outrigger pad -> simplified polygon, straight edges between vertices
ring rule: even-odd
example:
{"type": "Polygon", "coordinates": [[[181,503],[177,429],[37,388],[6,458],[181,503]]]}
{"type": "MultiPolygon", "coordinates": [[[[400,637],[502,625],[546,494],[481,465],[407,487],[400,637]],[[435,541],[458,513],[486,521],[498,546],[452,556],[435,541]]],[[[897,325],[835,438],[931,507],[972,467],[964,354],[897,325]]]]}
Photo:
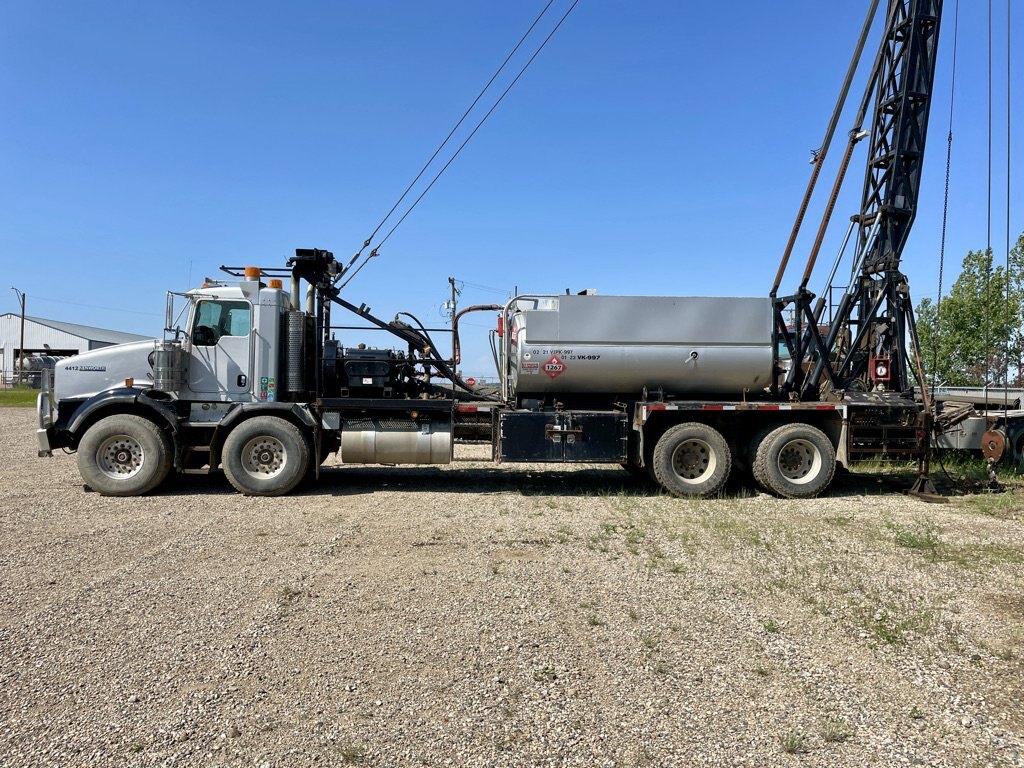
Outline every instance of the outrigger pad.
{"type": "Polygon", "coordinates": [[[948,498],[939,493],[928,474],[924,473],[920,473],[911,488],[906,493],[906,495],[915,497],[927,502],[934,503],[948,503],[948,498]]]}

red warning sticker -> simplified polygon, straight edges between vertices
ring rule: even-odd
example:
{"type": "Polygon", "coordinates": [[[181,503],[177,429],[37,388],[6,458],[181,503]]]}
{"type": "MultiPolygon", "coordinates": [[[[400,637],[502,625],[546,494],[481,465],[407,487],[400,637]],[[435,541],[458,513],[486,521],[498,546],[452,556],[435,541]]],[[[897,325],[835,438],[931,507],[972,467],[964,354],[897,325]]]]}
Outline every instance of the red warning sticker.
{"type": "Polygon", "coordinates": [[[550,378],[555,379],[564,372],[568,368],[565,364],[557,355],[553,355],[543,366],[543,370],[550,378]]]}

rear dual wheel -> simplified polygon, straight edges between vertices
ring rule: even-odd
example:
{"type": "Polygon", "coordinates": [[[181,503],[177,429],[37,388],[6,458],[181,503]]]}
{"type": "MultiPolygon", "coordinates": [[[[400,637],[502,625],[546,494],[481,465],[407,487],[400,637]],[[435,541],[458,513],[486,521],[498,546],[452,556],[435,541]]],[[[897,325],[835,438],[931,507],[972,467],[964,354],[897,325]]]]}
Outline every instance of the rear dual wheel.
{"type": "Polygon", "coordinates": [[[653,476],[665,490],[676,497],[693,497],[714,495],[725,485],[731,469],[731,454],[727,442],[718,431],[707,425],[699,423],[684,423],[671,428],[664,433],[655,445],[652,461],[653,476]]]}
{"type": "Polygon", "coordinates": [[[755,480],[766,490],[779,496],[797,499],[814,497],[826,489],[834,476],[836,464],[834,449],[830,440],[822,431],[808,424],[789,424],[778,427],[764,435],[757,444],[753,468],[755,480]]]}

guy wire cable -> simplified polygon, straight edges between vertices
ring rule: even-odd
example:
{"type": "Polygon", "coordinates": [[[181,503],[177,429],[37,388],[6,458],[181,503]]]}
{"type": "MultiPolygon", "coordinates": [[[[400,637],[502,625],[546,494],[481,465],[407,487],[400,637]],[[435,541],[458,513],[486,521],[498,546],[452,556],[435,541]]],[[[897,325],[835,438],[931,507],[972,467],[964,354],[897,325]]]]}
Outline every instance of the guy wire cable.
{"type": "MultiPolygon", "coordinates": [[[[992,61],[992,0],[988,0],[988,99],[987,168],[987,212],[984,295],[983,299],[987,306],[990,302],[990,284],[992,268],[991,232],[992,188],[992,83],[993,76],[992,61]]],[[[985,375],[983,383],[983,388],[987,407],[988,401],[988,390],[990,382],[990,357],[991,311],[985,311],[984,353],[984,367],[985,375]]]]}
{"type": "Polygon", "coordinates": [[[346,266],[345,271],[352,266],[355,261],[370,244],[373,239],[433,162],[499,75],[549,9],[554,0],[549,0],[501,64],[462,115],[446,137],[438,146],[392,207],[365,241],[363,245],[346,266]]]}
{"type": "MultiPolygon", "coordinates": [[[[1007,51],[1006,74],[1006,179],[1006,268],[1006,301],[1005,305],[1006,321],[1006,332],[1004,358],[1004,427],[1008,420],[1009,360],[1012,322],[1010,316],[1011,298],[1011,226],[1010,222],[1011,210],[1011,54],[1011,1],[1007,0],[1007,22],[1006,35],[1007,51]]],[[[1018,381],[1021,373],[1018,369],[1018,381]]]]}
{"type": "Polygon", "coordinates": [[[578,4],[580,0],[574,0],[559,20],[488,111],[481,119],[440,170],[385,236],[371,251],[356,270],[340,287],[344,288],[369,261],[379,255],[379,250],[394,233],[450,166],[469,142],[493,113],[558,30],[572,11],[578,4]]]}
{"type": "Polygon", "coordinates": [[[950,96],[949,125],[947,140],[947,149],[944,200],[941,230],[937,301],[934,327],[933,332],[933,361],[932,388],[933,394],[938,384],[938,345],[941,329],[942,288],[943,284],[944,258],[947,228],[949,191],[951,166],[951,150],[953,139],[953,129],[958,33],[959,0],[955,6],[950,96]]]}

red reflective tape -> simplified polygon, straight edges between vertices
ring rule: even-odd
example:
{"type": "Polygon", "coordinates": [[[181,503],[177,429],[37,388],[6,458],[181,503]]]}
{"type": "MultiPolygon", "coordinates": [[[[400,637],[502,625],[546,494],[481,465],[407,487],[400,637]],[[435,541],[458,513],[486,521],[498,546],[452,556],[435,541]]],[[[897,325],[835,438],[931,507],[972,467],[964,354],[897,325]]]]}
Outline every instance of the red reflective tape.
{"type": "Polygon", "coordinates": [[[780,406],[776,405],[764,405],[762,406],[758,406],[758,409],[763,410],[780,410],[780,406]]]}
{"type": "Polygon", "coordinates": [[[656,411],[665,410],[668,408],[664,405],[646,405],[645,408],[649,411],[656,411]]]}
{"type": "Polygon", "coordinates": [[[817,410],[835,410],[840,406],[830,405],[818,405],[814,407],[817,410]]]}
{"type": "Polygon", "coordinates": [[[477,406],[460,405],[456,407],[457,412],[470,413],[476,412],[479,410],[477,406]]]}
{"type": "Polygon", "coordinates": [[[723,410],[726,408],[722,405],[705,404],[703,407],[704,410],[723,410]]]}

